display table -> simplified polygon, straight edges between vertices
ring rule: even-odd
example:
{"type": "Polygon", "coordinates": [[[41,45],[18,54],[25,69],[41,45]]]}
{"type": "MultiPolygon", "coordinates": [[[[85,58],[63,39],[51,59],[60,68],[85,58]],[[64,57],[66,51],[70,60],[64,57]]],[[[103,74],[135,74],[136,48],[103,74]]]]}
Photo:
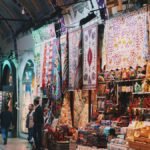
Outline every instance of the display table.
{"type": "Polygon", "coordinates": [[[78,145],[76,150],[108,150],[106,149],[93,147],[84,146],[78,145]]]}
{"type": "Polygon", "coordinates": [[[109,145],[108,143],[108,150],[129,150],[129,147],[128,146],[124,146],[120,144],[114,144],[110,143],[109,145]]]}

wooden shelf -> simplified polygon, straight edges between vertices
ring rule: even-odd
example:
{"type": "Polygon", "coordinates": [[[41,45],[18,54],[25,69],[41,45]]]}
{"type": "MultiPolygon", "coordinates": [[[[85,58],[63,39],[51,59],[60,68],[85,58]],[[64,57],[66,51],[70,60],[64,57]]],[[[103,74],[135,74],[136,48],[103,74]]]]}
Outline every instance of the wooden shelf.
{"type": "Polygon", "coordinates": [[[110,82],[121,83],[131,82],[135,82],[145,80],[143,79],[134,79],[130,80],[107,80],[103,82],[97,82],[100,84],[105,84],[110,82]]]}
{"type": "Polygon", "coordinates": [[[135,108],[131,108],[133,109],[146,110],[150,110],[150,108],[143,108],[137,107],[135,108]]]}
{"type": "Polygon", "coordinates": [[[114,82],[118,83],[131,82],[135,82],[145,80],[143,79],[135,79],[131,80],[121,80],[116,81],[114,82]]]}
{"type": "Polygon", "coordinates": [[[150,93],[150,92],[135,92],[131,94],[135,95],[149,95],[150,93]]]}

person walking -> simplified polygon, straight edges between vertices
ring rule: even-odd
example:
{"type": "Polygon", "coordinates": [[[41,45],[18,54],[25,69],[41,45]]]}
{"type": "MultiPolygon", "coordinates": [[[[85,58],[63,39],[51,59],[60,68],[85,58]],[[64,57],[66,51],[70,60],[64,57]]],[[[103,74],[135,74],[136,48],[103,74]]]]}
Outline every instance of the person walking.
{"type": "Polygon", "coordinates": [[[12,122],[12,113],[9,111],[7,110],[9,109],[8,105],[5,105],[5,110],[0,114],[1,126],[1,130],[2,136],[4,143],[2,144],[6,145],[7,144],[8,132],[10,126],[12,122]]]}
{"type": "Polygon", "coordinates": [[[33,128],[34,124],[33,119],[34,109],[34,105],[32,104],[30,104],[28,108],[29,110],[29,111],[26,118],[26,127],[28,130],[28,140],[31,145],[33,142],[33,128]]]}
{"type": "Polygon", "coordinates": [[[36,149],[36,150],[40,150],[42,147],[42,132],[44,121],[43,113],[42,108],[39,103],[40,103],[40,97],[36,97],[34,100],[34,102],[35,110],[33,115],[34,127],[34,132],[33,136],[34,134],[34,138],[36,149]]]}

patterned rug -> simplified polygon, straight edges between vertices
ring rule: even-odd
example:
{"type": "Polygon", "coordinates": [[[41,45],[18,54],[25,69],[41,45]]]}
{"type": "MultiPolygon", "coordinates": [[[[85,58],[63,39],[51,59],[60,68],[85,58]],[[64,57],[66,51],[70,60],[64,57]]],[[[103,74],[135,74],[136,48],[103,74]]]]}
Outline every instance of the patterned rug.
{"type": "Polygon", "coordinates": [[[134,11],[115,18],[111,19],[106,22],[105,33],[104,32],[103,57],[103,67],[106,63],[106,69],[109,70],[120,68],[127,68],[130,66],[134,67],[134,68],[138,65],[143,66],[145,63],[145,59],[148,53],[148,44],[147,23],[147,12],[146,8],[143,8],[138,11],[134,11]]]}
{"type": "Polygon", "coordinates": [[[87,27],[83,28],[83,89],[89,89],[96,88],[97,69],[97,57],[98,41],[98,28],[97,24],[94,24],[87,27]]]}
{"type": "Polygon", "coordinates": [[[81,47],[80,49],[81,39],[81,31],[82,30],[79,29],[69,32],[69,89],[72,90],[81,88],[82,78],[81,69],[82,71],[82,58],[80,53],[81,47]]]}
{"type": "Polygon", "coordinates": [[[68,86],[68,68],[69,70],[68,66],[69,68],[68,64],[69,66],[68,61],[68,56],[67,41],[67,34],[64,35],[60,37],[60,42],[61,56],[61,64],[62,78],[62,90],[63,92],[67,90],[68,86]]]}

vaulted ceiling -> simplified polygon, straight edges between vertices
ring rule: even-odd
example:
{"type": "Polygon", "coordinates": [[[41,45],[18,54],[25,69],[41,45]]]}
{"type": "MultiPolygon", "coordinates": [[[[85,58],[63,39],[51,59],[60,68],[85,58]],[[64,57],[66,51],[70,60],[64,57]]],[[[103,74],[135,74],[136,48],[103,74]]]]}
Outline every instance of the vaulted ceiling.
{"type": "Polygon", "coordinates": [[[3,38],[9,37],[13,35],[13,36],[40,23],[42,23],[43,20],[54,18],[58,13],[61,13],[62,8],[76,2],[83,1],[87,1],[85,0],[0,0],[0,36],[3,38]]]}
{"type": "MultiPolygon", "coordinates": [[[[75,3],[82,2],[90,1],[92,3],[93,0],[0,0],[0,36],[2,39],[7,38],[18,35],[20,33],[28,30],[33,27],[38,27],[44,24],[45,22],[55,18],[63,13],[64,8],[65,8],[75,3]]],[[[106,0],[107,4],[107,7],[111,13],[111,8],[115,6],[119,6],[120,10],[122,9],[122,3],[125,2],[131,2],[129,1],[137,2],[135,1],[143,2],[143,1],[147,2],[150,0],[106,0]]],[[[96,0],[94,1],[98,1],[100,0],[96,0]]]]}

